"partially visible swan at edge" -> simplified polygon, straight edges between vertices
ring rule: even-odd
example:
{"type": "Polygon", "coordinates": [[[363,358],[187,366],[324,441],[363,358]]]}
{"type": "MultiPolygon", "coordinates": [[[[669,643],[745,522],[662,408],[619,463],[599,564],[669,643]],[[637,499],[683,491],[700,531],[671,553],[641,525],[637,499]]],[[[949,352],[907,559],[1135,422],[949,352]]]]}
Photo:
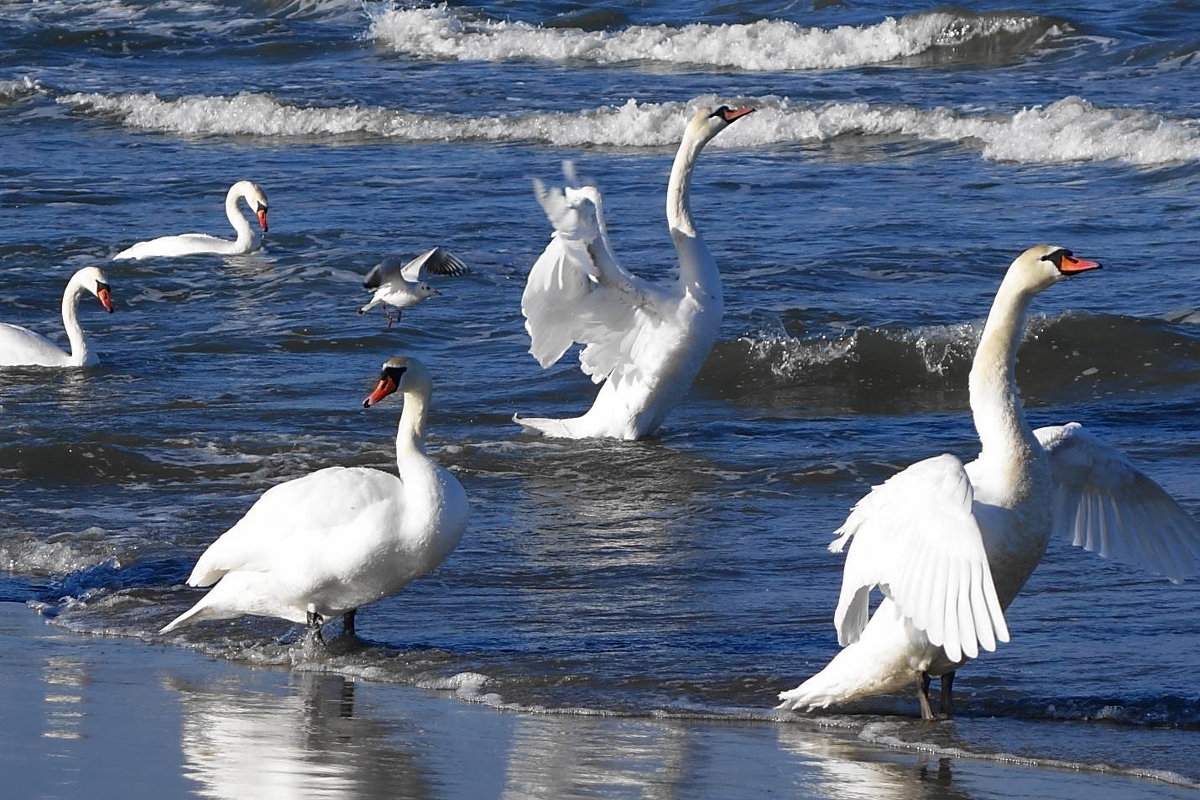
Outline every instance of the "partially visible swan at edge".
{"type": "Polygon", "coordinates": [[[835,622],[843,648],[823,670],[796,688],[780,694],[782,710],[822,708],[916,684],[923,718],[932,719],[928,695],[930,677],[942,675],[942,711],[951,713],[953,672],[968,659],[1010,638],[1003,614],[1040,561],[1052,535],[1072,541],[1074,545],[1131,562],[1177,581],[1198,571],[1200,527],[1166,492],[1119,453],[1074,423],[1032,430],[1026,421],[1015,380],[1016,351],[1024,333],[1030,301],[1038,293],[1067,276],[1099,268],[1099,263],[1078,259],[1065,249],[1043,245],[1028,249],[1013,262],[1000,285],[980,339],[969,378],[970,402],[981,445],[979,457],[968,465],[947,454],[918,462],[876,487],[855,506],[829,549],[837,553],[849,544],[835,622]],[[885,596],[868,622],[868,597],[877,585],[885,596]]]}
{"type": "Polygon", "coordinates": [[[652,283],[636,276],[621,267],[611,249],[603,217],[601,193],[594,185],[551,190],[535,180],[536,195],[555,230],[550,243],[531,269],[521,303],[531,341],[530,352],[544,368],[551,366],[575,341],[586,345],[579,357],[582,370],[601,386],[588,413],[568,420],[514,416],[514,421],[547,436],[570,438],[601,437],[636,439],[653,432],[685,394],[718,337],[723,311],[723,295],[718,267],[693,224],[689,203],[689,184],[695,159],[706,143],[753,108],[722,108],[698,112],[687,126],[676,154],[667,188],[666,216],[679,261],[679,276],[670,282],[652,283]]]}
{"type": "Polygon", "coordinates": [[[96,296],[103,308],[110,314],[114,311],[108,281],[103,271],[97,267],[91,266],[78,270],[68,281],[62,300],[62,319],[70,345],[70,352],[65,352],[52,341],[23,327],[0,322],[0,366],[19,366],[26,365],[56,367],[89,366],[98,363],[98,357],[91,349],[78,320],[79,299],[86,292],[96,296]]]}
{"type": "Polygon", "coordinates": [[[397,356],[384,363],[377,388],[362,403],[368,408],[397,390],[405,396],[396,439],[397,475],[364,467],[329,467],[270,488],[259,498],[241,520],[209,546],[197,562],[187,582],[192,586],[216,585],[190,609],[162,628],[161,634],[198,621],[252,615],[275,617],[306,624],[316,633],[327,620],[341,615],[345,632],[353,635],[356,609],[385,597],[438,566],[460,541],[468,520],[468,499],[458,480],[424,453],[426,416],[432,388],[428,370],[417,360],[397,356]]]}
{"type": "Polygon", "coordinates": [[[116,254],[113,259],[140,259],[154,257],[168,257],[207,253],[225,255],[239,255],[251,252],[261,247],[261,240],[238,208],[239,199],[244,200],[252,213],[254,213],[264,233],[268,230],[268,200],[262,189],[251,181],[243,180],[232,185],[226,194],[225,205],[226,216],[237,234],[236,240],[228,240],[200,233],[191,233],[161,237],[137,243],[116,254]]]}
{"type": "Polygon", "coordinates": [[[459,258],[440,245],[407,262],[403,262],[397,257],[389,256],[370,270],[364,280],[364,288],[374,292],[372,299],[357,311],[361,315],[377,305],[382,305],[389,326],[400,320],[404,309],[417,305],[429,297],[442,293],[421,280],[428,274],[457,276],[467,273],[467,268],[459,258]],[[396,307],[397,311],[394,320],[388,306],[396,307]]]}

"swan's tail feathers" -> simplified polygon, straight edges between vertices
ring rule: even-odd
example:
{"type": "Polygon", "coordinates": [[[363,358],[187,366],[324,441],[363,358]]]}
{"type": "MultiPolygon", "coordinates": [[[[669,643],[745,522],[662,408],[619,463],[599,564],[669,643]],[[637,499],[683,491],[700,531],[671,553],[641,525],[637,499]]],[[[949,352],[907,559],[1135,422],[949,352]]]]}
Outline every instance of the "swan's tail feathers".
{"type": "Polygon", "coordinates": [[[826,667],[793,689],[779,694],[780,704],[775,708],[783,710],[813,710],[846,703],[872,695],[896,691],[912,684],[917,677],[906,657],[891,657],[875,648],[865,647],[861,641],[842,648],[826,667]]]}
{"type": "Polygon", "coordinates": [[[213,615],[210,611],[206,596],[199,601],[191,608],[160,629],[158,633],[163,634],[168,633],[180,627],[198,622],[213,615]]]}
{"type": "Polygon", "coordinates": [[[586,438],[589,434],[581,430],[580,423],[583,418],[574,418],[562,419],[523,417],[518,413],[514,413],[512,420],[530,431],[538,432],[547,437],[554,438],[586,438]]]}

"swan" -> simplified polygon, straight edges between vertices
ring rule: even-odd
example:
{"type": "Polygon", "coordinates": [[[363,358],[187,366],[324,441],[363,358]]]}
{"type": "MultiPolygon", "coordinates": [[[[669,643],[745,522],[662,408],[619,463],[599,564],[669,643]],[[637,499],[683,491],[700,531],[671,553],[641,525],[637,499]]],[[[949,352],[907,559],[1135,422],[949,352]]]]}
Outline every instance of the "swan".
{"type": "Polygon", "coordinates": [[[967,659],[1010,639],[1003,613],[1039,563],[1052,535],[1081,547],[1143,566],[1176,582],[1196,572],[1200,558],[1200,527],[1166,492],[1119,453],[1075,423],[1032,430],[1026,420],[1014,377],[1016,351],[1025,330],[1029,304],[1036,294],[1066,277],[1100,268],[1060,247],[1041,245],[1026,250],[1011,264],[998,290],[978,345],[969,378],[970,403],[981,446],[979,458],[966,465],[949,453],[918,462],[873,489],[855,505],[829,549],[839,553],[849,544],[835,617],[841,650],[823,670],[793,690],[780,693],[780,709],[810,710],[844,703],[869,695],[894,691],[915,682],[923,719],[933,719],[927,691],[932,677],[941,676],[942,713],[951,714],[953,674],[967,659]],[[868,622],[868,595],[877,585],[885,596],[868,622]]]}
{"type": "Polygon", "coordinates": [[[238,199],[244,200],[255,215],[264,233],[268,231],[268,203],[266,195],[259,186],[249,180],[241,180],[232,185],[226,194],[225,205],[226,216],[237,234],[237,238],[232,241],[200,233],[192,233],[162,237],[134,244],[115,255],[113,260],[179,256],[210,253],[224,255],[239,255],[251,252],[261,247],[261,241],[238,208],[238,199]]]}
{"type": "Polygon", "coordinates": [[[370,270],[364,280],[364,289],[374,291],[373,299],[357,311],[361,315],[377,305],[382,305],[389,327],[400,320],[403,309],[417,305],[429,297],[442,293],[421,280],[428,274],[457,276],[467,273],[467,268],[459,258],[442,247],[436,247],[405,263],[395,257],[386,258],[370,270]],[[388,306],[396,307],[397,311],[394,320],[388,306]]]}
{"type": "Polygon", "coordinates": [[[68,282],[62,298],[62,318],[71,348],[70,352],[65,352],[50,340],[23,327],[0,323],[0,366],[16,366],[31,365],[53,367],[90,366],[99,362],[96,355],[91,349],[77,318],[79,300],[84,291],[96,296],[103,308],[110,314],[114,311],[109,284],[104,272],[99,267],[91,266],[76,271],[68,282]]]}
{"type": "Polygon", "coordinates": [[[215,586],[191,608],[160,629],[161,634],[201,621],[249,615],[275,617],[306,624],[315,636],[327,620],[341,615],[345,633],[353,635],[355,610],[389,595],[438,566],[460,541],[468,520],[468,499],[458,480],[424,453],[425,426],[432,385],[428,369],[416,359],[395,356],[384,363],[377,387],[362,403],[369,408],[394,392],[402,392],[404,402],[396,439],[398,475],[363,467],[329,467],[268,489],[234,526],[213,542],[199,558],[187,582],[193,587],[215,586]]]}
{"type": "MultiPolygon", "coordinates": [[[[574,438],[605,437],[634,440],[653,432],[686,392],[718,337],[723,311],[722,289],[717,265],[694,226],[689,205],[689,185],[695,159],[706,143],[753,108],[701,110],[688,124],[676,154],[667,187],[666,216],[679,260],[678,279],[657,284],[632,275],[619,264],[611,249],[602,212],[602,198],[596,186],[552,190],[535,180],[535,194],[555,230],[549,244],[531,269],[522,298],[522,311],[531,340],[530,353],[547,369],[575,342],[586,345],[580,356],[581,369],[601,386],[588,413],[568,420],[513,416],[516,423],[550,437],[574,438]]],[[[575,181],[567,164],[568,184],[575,181]]]]}

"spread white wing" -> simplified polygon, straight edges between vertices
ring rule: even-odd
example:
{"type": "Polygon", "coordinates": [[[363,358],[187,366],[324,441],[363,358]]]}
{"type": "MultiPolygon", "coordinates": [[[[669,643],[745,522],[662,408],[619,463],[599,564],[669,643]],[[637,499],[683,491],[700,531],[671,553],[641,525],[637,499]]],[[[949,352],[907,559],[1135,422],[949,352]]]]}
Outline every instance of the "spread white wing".
{"type": "Polygon", "coordinates": [[[994,651],[997,641],[1008,641],[1009,635],[993,582],[974,509],[973,489],[962,462],[951,454],[919,461],[877,487],[857,503],[829,549],[838,553],[854,538],[846,558],[841,592],[834,620],[842,646],[857,641],[867,622],[869,593],[876,586],[899,607],[901,613],[926,634],[932,644],[942,646],[951,660],[977,656],[979,647],[994,651]]]}
{"type": "Polygon", "coordinates": [[[580,357],[582,370],[597,382],[620,372],[631,363],[648,333],[660,323],[669,291],[629,273],[619,263],[611,250],[603,218],[601,194],[594,186],[552,188],[535,179],[535,194],[555,230],[550,242],[531,269],[522,298],[522,309],[531,341],[530,352],[544,368],[557,361],[575,341],[586,345],[580,357]]]}
{"type": "Polygon", "coordinates": [[[1200,525],[1154,481],[1130,462],[1124,455],[1088,432],[1077,423],[1038,429],[1035,433],[1049,455],[1055,484],[1054,513],[1055,535],[1087,550],[1147,569],[1177,582],[1200,571],[1200,525]]]}

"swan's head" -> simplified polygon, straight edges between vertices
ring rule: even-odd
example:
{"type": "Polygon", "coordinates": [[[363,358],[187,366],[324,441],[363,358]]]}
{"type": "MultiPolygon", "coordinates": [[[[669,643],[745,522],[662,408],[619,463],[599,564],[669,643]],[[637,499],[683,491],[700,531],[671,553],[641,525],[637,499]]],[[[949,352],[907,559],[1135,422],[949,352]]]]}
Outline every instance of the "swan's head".
{"type": "Polygon", "coordinates": [[[735,121],[753,112],[756,109],[748,107],[733,108],[723,105],[717,108],[703,108],[698,111],[689,125],[689,133],[697,137],[699,141],[706,142],[711,139],[735,121]]]}
{"type": "Polygon", "coordinates": [[[247,180],[242,180],[232,186],[229,194],[240,195],[255,214],[263,232],[268,232],[268,201],[265,193],[257,184],[247,180]]]}
{"type": "Polygon", "coordinates": [[[99,267],[91,266],[78,270],[72,278],[72,282],[76,283],[95,296],[107,313],[113,313],[114,308],[111,297],[111,292],[106,275],[99,267]]]}
{"type": "Polygon", "coordinates": [[[1059,281],[1076,274],[1101,268],[1100,262],[1076,258],[1070,250],[1055,245],[1037,245],[1026,250],[1015,260],[1009,268],[1008,274],[1019,283],[1022,288],[1032,292],[1039,292],[1059,281]]]}
{"type": "Polygon", "coordinates": [[[383,364],[378,385],[374,390],[363,402],[363,407],[368,408],[379,402],[384,398],[398,391],[405,394],[414,393],[428,396],[432,385],[431,377],[426,367],[417,359],[399,356],[390,359],[383,364]]]}

